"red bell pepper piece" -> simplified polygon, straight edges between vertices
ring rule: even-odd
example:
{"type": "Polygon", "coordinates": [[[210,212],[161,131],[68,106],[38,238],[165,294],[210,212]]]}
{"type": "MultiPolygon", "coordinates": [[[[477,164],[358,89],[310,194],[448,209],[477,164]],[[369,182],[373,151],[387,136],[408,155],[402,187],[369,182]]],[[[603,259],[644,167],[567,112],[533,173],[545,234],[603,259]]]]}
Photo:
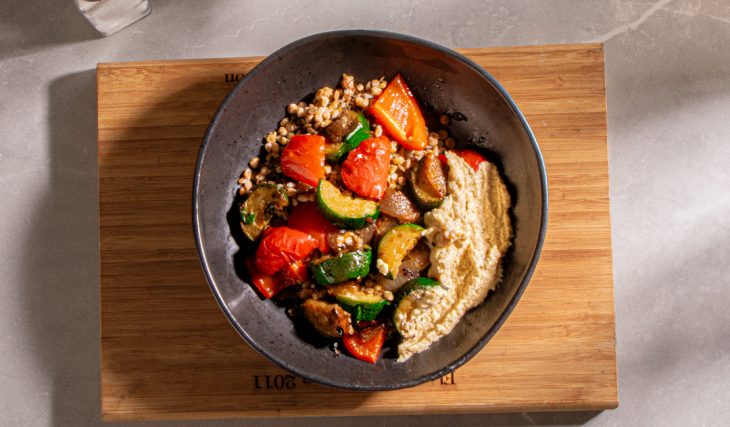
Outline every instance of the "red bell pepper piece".
{"type": "Polygon", "coordinates": [[[406,148],[414,150],[421,150],[426,147],[428,140],[427,130],[424,118],[416,100],[401,75],[397,74],[373,104],[369,111],[387,132],[397,141],[406,148]]]}
{"type": "Polygon", "coordinates": [[[287,265],[300,260],[306,257],[317,248],[318,242],[307,233],[284,226],[280,227],[271,227],[265,231],[256,252],[256,267],[262,274],[271,276],[282,270],[287,265]]]}
{"type": "Polygon", "coordinates": [[[347,158],[342,164],[340,172],[344,185],[354,193],[362,197],[378,200],[382,198],[387,188],[390,160],[390,143],[387,138],[381,137],[367,139],[349,153],[347,158]]]}
{"type": "Polygon", "coordinates": [[[306,233],[313,237],[318,243],[318,247],[322,253],[328,253],[330,249],[327,243],[327,233],[338,232],[338,229],[323,216],[315,203],[301,203],[291,209],[288,221],[288,226],[292,228],[306,233]]]}
{"type": "Polygon", "coordinates": [[[385,326],[381,324],[374,326],[370,326],[363,329],[358,333],[343,336],[343,343],[348,352],[355,358],[371,363],[376,363],[380,355],[386,336],[385,326]]]}
{"type": "Polygon", "coordinates": [[[272,297],[286,287],[288,286],[279,275],[273,276],[265,275],[256,268],[256,263],[254,258],[247,258],[244,263],[251,278],[251,283],[259,292],[262,295],[267,299],[272,297]]]}
{"type": "Polygon", "coordinates": [[[304,282],[309,278],[309,273],[306,262],[296,261],[288,265],[278,273],[274,275],[265,275],[256,268],[255,258],[251,257],[244,260],[244,264],[251,278],[251,284],[267,299],[272,297],[287,287],[304,282]]]}
{"type": "Polygon", "coordinates": [[[281,163],[282,173],[286,176],[309,185],[315,187],[321,178],[324,178],[325,152],[325,137],[317,135],[294,135],[285,148],[281,155],[281,163]]]}
{"type": "MultiPolygon", "coordinates": [[[[474,171],[477,171],[479,166],[483,162],[489,162],[484,156],[477,152],[472,150],[464,149],[452,149],[451,152],[459,156],[464,160],[472,167],[474,171]]],[[[446,156],[442,154],[443,155],[439,155],[439,159],[443,164],[447,164],[447,160],[446,156]]]]}
{"type": "Polygon", "coordinates": [[[284,267],[276,276],[281,278],[285,286],[289,286],[305,282],[310,276],[308,266],[309,262],[304,262],[304,260],[299,260],[291,263],[284,267]]]}

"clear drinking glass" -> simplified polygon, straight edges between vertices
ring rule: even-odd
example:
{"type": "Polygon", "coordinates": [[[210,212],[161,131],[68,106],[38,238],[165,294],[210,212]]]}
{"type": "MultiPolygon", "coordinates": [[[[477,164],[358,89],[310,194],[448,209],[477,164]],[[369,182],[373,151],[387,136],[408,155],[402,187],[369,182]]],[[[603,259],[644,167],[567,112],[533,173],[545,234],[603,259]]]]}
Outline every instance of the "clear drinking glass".
{"type": "Polygon", "coordinates": [[[148,0],[75,0],[80,12],[102,35],[107,36],[112,34],[122,29],[147,16],[150,12],[150,8],[148,0]]]}

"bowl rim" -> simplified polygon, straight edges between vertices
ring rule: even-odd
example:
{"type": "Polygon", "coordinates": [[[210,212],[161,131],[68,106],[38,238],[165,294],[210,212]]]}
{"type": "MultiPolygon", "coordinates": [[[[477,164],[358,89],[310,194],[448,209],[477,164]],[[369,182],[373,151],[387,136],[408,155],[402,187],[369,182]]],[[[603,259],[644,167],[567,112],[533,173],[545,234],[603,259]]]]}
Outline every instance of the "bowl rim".
{"type": "Polygon", "coordinates": [[[478,64],[464,55],[442,45],[410,35],[380,30],[359,30],[340,30],[317,33],[296,40],[271,53],[246,74],[226,96],[219,106],[205,133],[199,151],[195,167],[192,196],[193,231],[199,260],[207,282],[220,308],[234,328],[254,350],[284,369],[312,382],[335,388],[359,391],[384,391],[412,387],[443,376],[463,365],[478,353],[495,335],[510,315],[526,288],[533,274],[540,257],[546,234],[548,218],[548,191],[547,176],[543,157],[535,136],[524,115],[515,102],[498,80],[478,64]],[[291,367],[284,361],[267,352],[253,340],[231,313],[218,289],[209,268],[203,245],[198,203],[201,169],[212,134],[216,128],[228,104],[248,81],[278,57],[311,42],[332,37],[370,37],[390,39],[421,45],[452,57],[464,63],[486,79],[499,93],[519,120],[530,140],[538,166],[540,177],[540,191],[542,202],[538,239],[529,265],[515,293],[490,329],[477,341],[475,345],[455,361],[431,373],[395,384],[381,385],[341,384],[291,367]]]}

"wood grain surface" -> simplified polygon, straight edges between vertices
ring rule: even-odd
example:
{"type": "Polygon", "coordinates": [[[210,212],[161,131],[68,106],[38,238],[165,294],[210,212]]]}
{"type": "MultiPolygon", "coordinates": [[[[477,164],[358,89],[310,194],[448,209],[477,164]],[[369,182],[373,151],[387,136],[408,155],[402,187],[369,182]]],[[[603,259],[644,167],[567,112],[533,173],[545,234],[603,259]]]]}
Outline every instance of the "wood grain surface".
{"type": "Polygon", "coordinates": [[[522,299],[497,335],[474,359],[447,377],[411,389],[374,393],[343,392],[308,383],[283,371],[252,350],[228,323],[208,289],[197,258],[191,224],[191,188],[196,157],[204,133],[218,105],[239,78],[262,58],[247,58],[102,64],[97,67],[101,277],[101,348],[102,412],[105,420],[449,413],[464,412],[595,410],[617,406],[617,388],[609,210],[603,48],[597,44],[461,50],[495,76],[516,100],[535,132],[545,159],[549,183],[549,220],[547,236],[539,265],[522,299]]]}

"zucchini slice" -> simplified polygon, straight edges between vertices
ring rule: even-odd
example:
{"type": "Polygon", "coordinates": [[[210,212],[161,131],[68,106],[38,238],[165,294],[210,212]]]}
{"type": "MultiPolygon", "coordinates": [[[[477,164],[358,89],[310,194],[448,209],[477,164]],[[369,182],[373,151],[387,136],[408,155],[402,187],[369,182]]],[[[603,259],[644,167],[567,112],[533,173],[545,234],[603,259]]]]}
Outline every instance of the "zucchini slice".
{"type": "Polygon", "coordinates": [[[345,158],[348,152],[346,148],[346,144],[343,142],[326,142],[325,147],[325,158],[328,162],[333,163],[338,163],[345,158]]]}
{"type": "Polygon", "coordinates": [[[376,262],[376,266],[379,272],[390,279],[396,278],[401,264],[406,255],[414,248],[421,239],[424,228],[416,224],[408,223],[400,225],[394,227],[386,233],[380,241],[378,247],[378,257],[376,262]]]}
{"type": "Polygon", "coordinates": [[[365,277],[369,272],[372,259],[371,248],[366,246],[361,249],[333,257],[327,256],[311,262],[312,275],[319,285],[330,285],[353,279],[365,277]]]}
{"type": "Polygon", "coordinates": [[[446,175],[438,159],[432,155],[427,155],[422,158],[416,166],[412,169],[408,179],[413,197],[419,207],[425,210],[431,210],[441,205],[447,193],[446,180],[446,175]]]}
{"type": "Polygon", "coordinates": [[[348,151],[350,151],[357,147],[363,141],[370,138],[370,131],[371,133],[370,125],[368,121],[362,113],[358,113],[357,116],[355,125],[352,129],[346,136],[344,139],[344,141],[347,147],[348,151]]]}
{"type": "Polygon", "coordinates": [[[334,224],[342,228],[349,229],[359,229],[374,221],[379,215],[379,207],[376,202],[349,196],[343,195],[335,185],[321,178],[317,187],[316,194],[317,204],[324,217],[334,224]]]}
{"type": "Polygon", "coordinates": [[[375,320],[384,307],[390,303],[380,294],[364,292],[356,283],[344,283],[329,288],[329,293],[333,295],[342,308],[351,313],[353,320],[357,322],[364,321],[375,320]]]}
{"type": "Polygon", "coordinates": [[[250,240],[255,241],[269,224],[274,215],[285,217],[287,208],[289,204],[289,199],[283,187],[269,184],[263,184],[256,187],[247,198],[240,206],[241,227],[244,234],[250,240]]]}
{"type": "Polygon", "coordinates": [[[413,279],[406,283],[397,294],[395,302],[396,306],[393,315],[393,322],[397,331],[401,332],[402,328],[401,323],[409,319],[410,315],[418,303],[418,301],[423,293],[418,291],[441,286],[440,282],[430,278],[424,278],[422,277],[413,279]]]}
{"type": "Polygon", "coordinates": [[[325,158],[332,163],[338,163],[346,157],[347,153],[358,146],[361,142],[370,137],[370,125],[368,121],[362,113],[357,113],[351,110],[347,110],[337,119],[330,125],[324,129],[324,133],[327,137],[329,141],[325,147],[325,158]]]}

